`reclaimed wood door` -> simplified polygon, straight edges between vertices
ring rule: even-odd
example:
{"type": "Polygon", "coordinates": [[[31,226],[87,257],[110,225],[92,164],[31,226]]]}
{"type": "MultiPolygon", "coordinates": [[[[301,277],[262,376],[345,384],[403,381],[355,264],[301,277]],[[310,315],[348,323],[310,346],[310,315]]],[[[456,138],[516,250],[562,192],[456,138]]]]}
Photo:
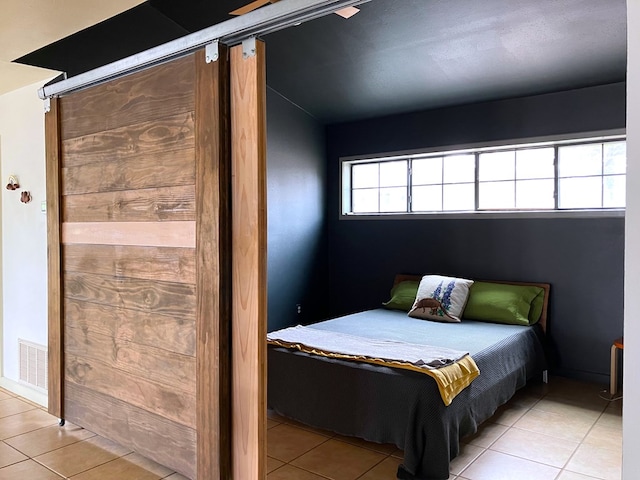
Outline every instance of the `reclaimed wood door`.
{"type": "Polygon", "coordinates": [[[203,51],[53,100],[46,116],[49,255],[49,412],[105,436],[192,479],[230,478],[231,462],[231,205],[230,106],[228,49],[221,45],[219,61],[207,64],[203,51]]]}

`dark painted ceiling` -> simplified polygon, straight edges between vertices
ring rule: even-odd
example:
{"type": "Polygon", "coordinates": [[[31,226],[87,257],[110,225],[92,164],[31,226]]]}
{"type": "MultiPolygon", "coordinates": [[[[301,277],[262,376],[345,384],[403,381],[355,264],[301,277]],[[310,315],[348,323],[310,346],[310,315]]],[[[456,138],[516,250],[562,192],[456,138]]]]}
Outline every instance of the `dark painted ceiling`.
{"type": "MultiPolygon", "coordinates": [[[[626,1],[622,0],[374,0],[360,6],[361,12],[348,20],[332,15],[264,36],[267,46],[267,81],[269,86],[320,120],[327,123],[437,107],[550,92],[623,81],[626,74],[626,1]]],[[[228,19],[228,12],[248,2],[244,0],[150,0],[140,6],[27,55],[15,61],[65,71],[72,76],[228,19]]]]}

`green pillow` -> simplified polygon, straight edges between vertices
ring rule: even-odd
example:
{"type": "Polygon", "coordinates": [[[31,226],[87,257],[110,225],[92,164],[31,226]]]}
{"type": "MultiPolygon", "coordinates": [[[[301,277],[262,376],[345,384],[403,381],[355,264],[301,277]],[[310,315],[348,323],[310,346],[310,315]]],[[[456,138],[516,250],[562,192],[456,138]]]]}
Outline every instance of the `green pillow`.
{"type": "Polygon", "coordinates": [[[537,296],[533,299],[531,303],[531,307],[528,318],[529,320],[529,324],[532,325],[539,321],[543,310],[544,304],[544,300],[545,292],[543,288],[537,287],[541,289],[537,296]]]}
{"type": "Polygon", "coordinates": [[[387,302],[382,304],[387,308],[390,309],[402,310],[408,312],[412,307],[416,297],[420,281],[402,281],[394,286],[391,291],[391,299],[387,302]]]}
{"type": "Polygon", "coordinates": [[[476,282],[470,287],[469,299],[463,314],[463,318],[500,323],[522,325],[529,325],[534,323],[539,319],[542,308],[544,290],[540,287],[534,286],[505,284],[485,282],[476,282]]]}

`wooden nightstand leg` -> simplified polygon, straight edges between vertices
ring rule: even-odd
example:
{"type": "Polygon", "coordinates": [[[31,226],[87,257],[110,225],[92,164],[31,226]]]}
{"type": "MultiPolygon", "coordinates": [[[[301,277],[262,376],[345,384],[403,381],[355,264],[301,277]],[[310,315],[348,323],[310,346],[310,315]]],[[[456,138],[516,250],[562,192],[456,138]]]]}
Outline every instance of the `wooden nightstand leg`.
{"type": "Polygon", "coordinates": [[[614,345],[612,345],[611,350],[611,355],[610,366],[611,370],[610,375],[610,395],[612,396],[616,395],[617,391],[618,372],[617,357],[617,347],[614,345]]]}

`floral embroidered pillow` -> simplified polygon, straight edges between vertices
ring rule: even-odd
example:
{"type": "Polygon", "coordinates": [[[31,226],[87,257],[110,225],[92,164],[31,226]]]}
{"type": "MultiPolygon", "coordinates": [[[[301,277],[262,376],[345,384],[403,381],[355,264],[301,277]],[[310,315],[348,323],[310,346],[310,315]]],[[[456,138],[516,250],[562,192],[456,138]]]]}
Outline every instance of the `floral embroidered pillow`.
{"type": "Polygon", "coordinates": [[[408,314],[410,317],[441,321],[446,322],[460,322],[460,317],[466,304],[469,294],[469,289],[473,282],[472,280],[436,275],[427,275],[422,277],[414,304],[408,314]]]}

